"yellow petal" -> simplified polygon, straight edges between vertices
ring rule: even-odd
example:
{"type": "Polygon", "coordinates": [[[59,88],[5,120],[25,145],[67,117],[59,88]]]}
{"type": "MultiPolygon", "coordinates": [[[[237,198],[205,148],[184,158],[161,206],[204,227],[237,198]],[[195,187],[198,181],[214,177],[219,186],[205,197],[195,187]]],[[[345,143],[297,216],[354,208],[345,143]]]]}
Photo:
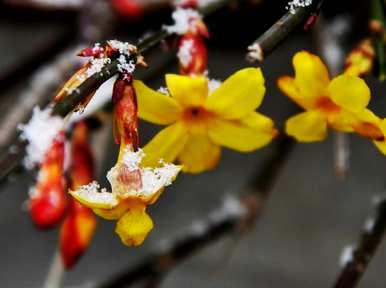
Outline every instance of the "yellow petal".
{"type": "Polygon", "coordinates": [[[225,119],[240,119],[260,106],[265,93],[264,76],[259,68],[245,68],[235,73],[231,76],[218,88],[208,97],[205,103],[205,108],[216,113],[225,119]]]}
{"type": "Polygon", "coordinates": [[[355,112],[359,111],[363,109],[368,105],[370,98],[370,90],[364,80],[360,78],[355,76],[345,75],[340,75],[332,80],[329,86],[329,91],[331,99],[338,105],[344,108],[355,112]]]}
{"type": "Polygon", "coordinates": [[[143,167],[154,167],[159,165],[159,160],[163,159],[166,162],[173,162],[184,146],[188,137],[186,130],[182,123],[178,122],[162,130],[148,143],[144,147],[145,156],[141,163],[143,167]]]}
{"type": "Polygon", "coordinates": [[[293,64],[295,71],[295,76],[296,82],[302,96],[306,98],[313,98],[321,96],[326,95],[327,89],[329,82],[329,76],[327,68],[318,56],[312,54],[305,51],[303,51],[295,54],[293,58],[293,64]]]}
{"type": "MultiPolygon", "coordinates": [[[[386,155],[386,140],[382,140],[384,141],[373,141],[373,142],[378,149],[382,154],[386,155]]],[[[379,126],[385,136],[386,136],[386,118],[384,119],[383,119],[379,126]]]]}
{"type": "Polygon", "coordinates": [[[309,97],[302,95],[297,85],[295,78],[294,78],[287,76],[283,76],[278,79],[277,84],[280,90],[301,107],[307,110],[312,109],[315,105],[316,97],[309,97]]]}
{"type": "Polygon", "coordinates": [[[145,120],[156,124],[165,125],[170,124],[174,122],[179,118],[181,111],[179,104],[172,98],[168,96],[155,91],[146,86],[142,81],[135,80],[133,84],[137,95],[138,105],[138,114],[140,118],[145,120]]]}
{"type": "Polygon", "coordinates": [[[130,246],[136,246],[141,245],[153,227],[153,223],[152,220],[146,212],[145,209],[133,209],[135,210],[130,210],[121,217],[117,222],[115,231],[119,236],[121,240],[125,245],[130,246]]]}
{"type": "Polygon", "coordinates": [[[90,185],[85,185],[80,187],[75,191],[69,191],[70,196],[71,195],[82,204],[87,207],[91,208],[110,209],[114,208],[119,204],[119,200],[117,198],[115,194],[105,191],[99,192],[95,190],[90,189],[89,186],[93,184],[88,184],[90,185]]]}
{"type": "Polygon", "coordinates": [[[363,109],[362,111],[355,113],[356,119],[352,125],[352,126],[355,131],[356,132],[363,137],[373,140],[382,141],[384,140],[384,134],[381,128],[382,122],[382,120],[371,111],[367,109],[363,109]]]}
{"type": "Polygon", "coordinates": [[[193,173],[200,173],[204,171],[209,170],[215,167],[220,159],[221,153],[221,149],[218,145],[213,143],[209,138],[208,134],[191,134],[186,142],[185,146],[181,152],[178,157],[179,162],[183,165],[183,171],[193,173]]]}
{"type": "Polygon", "coordinates": [[[326,136],[327,132],[327,124],[326,120],[320,113],[311,111],[298,114],[290,118],[286,121],[286,125],[285,129],[287,134],[294,137],[297,141],[302,142],[311,142],[324,140],[326,136]]]}
{"type": "Polygon", "coordinates": [[[242,152],[249,152],[267,145],[275,136],[278,132],[273,128],[273,124],[272,120],[256,112],[252,112],[240,120],[230,120],[214,119],[209,125],[209,130],[208,132],[211,139],[214,143],[242,152]]]}
{"type": "Polygon", "coordinates": [[[194,107],[201,106],[204,102],[208,94],[208,81],[205,77],[201,76],[197,77],[185,76],[172,74],[168,74],[165,76],[167,87],[172,97],[183,107],[194,107]]]}
{"type": "Polygon", "coordinates": [[[356,121],[357,123],[357,119],[355,115],[355,114],[347,110],[342,109],[342,110],[336,113],[332,113],[328,115],[328,122],[330,126],[331,127],[336,130],[342,132],[354,132],[353,125],[356,121]]]}
{"type": "Polygon", "coordinates": [[[111,209],[102,209],[94,208],[93,211],[95,214],[107,220],[116,220],[122,217],[126,212],[127,211],[131,209],[143,209],[145,208],[145,204],[139,199],[120,199],[119,204],[115,207],[111,209]]]}

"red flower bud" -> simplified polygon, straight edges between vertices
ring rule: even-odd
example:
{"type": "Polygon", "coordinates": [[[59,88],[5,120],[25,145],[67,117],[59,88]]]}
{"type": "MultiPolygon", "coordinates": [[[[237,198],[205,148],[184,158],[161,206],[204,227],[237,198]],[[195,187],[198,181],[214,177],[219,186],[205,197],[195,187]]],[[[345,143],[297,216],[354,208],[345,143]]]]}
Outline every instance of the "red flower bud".
{"type": "Polygon", "coordinates": [[[115,141],[118,145],[123,141],[125,145],[132,145],[134,149],[137,149],[139,145],[138,131],[137,126],[137,100],[135,91],[132,85],[132,81],[131,76],[125,75],[117,79],[114,85],[113,92],[113,96],[112,101],[114,105],[113,120],[113,126],[115,141]]]}
{"type": "Polygon", "coordinates": [[[185,75],[200,75],[205,73],[207,69],[207,49],[202,37],[197,35],[189,34],[183,36],[180,40],[179,45],[178,56],[179,60],[180,74],[185,75]]]}
{"type": "Polygon", "coordinates": [[[31,196],[29,204],[29,209],[32,219],[36,226],[42,229],[46,229],[51,228],[57,224],[63,217],[66,208],[65,187],[65,182],[63,174],[64,154],[64,132],[62,132],[59,137],[55,139],[50,149],[46,154],[45,158],[42,163],[38,174],[37,181],[33,194],[31,196]]]}
{"type": "Polygon", "coordinates": [[[69,201],[69,206],[68,213],[61,228],[60,235],[60,249],[63,262],[66,268],[71,268],[79,259],[89,245],[95,230],[96,224],[95,216],[90,208],[85,207],[74,199],[72,197],[69,201]]]}
{"type": "MultiPolygon", "coordinates": [[[[96,222],[95,216],[91,210],[78,202],[74,199],[70,197],[68,212],[60,230],[60,249],[63,262],[66,268],[72,267],[88,247],[94,233],[96,222]]],[[[93,158],[91,149],[89,143],[89,131],[86,122],[83,121],[76,124],[73,130],[71,146],[71,162],[69,170],[71,181],[71,189],[74,190],[79,186],[87,184],[91,182],[93,178],[93,158]]]]}

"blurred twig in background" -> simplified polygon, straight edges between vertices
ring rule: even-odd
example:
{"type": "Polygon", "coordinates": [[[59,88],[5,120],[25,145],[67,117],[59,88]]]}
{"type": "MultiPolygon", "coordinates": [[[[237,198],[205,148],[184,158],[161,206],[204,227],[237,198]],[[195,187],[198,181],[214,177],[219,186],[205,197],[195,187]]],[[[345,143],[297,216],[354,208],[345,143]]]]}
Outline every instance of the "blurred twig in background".
{"type": "Polygon", "coordinates": [[[345,262],[343,268],[338,277],[333,287],[336,288],[351,288],[356,287],[367,268],[370,262],[381,242],[384,236],[386,228],[386,199],[384,198],[377,203],[377,213],[374,219],[368,220],[357,245],[353,247],[352,251],[349,251],[350,254],[345,257],[344,262],[345,262]]]}

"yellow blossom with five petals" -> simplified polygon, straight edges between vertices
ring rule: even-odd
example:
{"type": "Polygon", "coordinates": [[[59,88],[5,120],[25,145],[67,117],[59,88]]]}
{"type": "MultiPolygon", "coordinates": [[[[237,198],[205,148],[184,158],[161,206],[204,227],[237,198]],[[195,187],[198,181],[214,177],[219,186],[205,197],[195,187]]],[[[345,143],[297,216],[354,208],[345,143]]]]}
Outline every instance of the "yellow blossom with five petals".
{"type": "Polygon", "coordinates": [[[147,205],[153,204],[158,198],[166,186],[170,185],[180,171],[181,167],[163,162],[161,167],[153,168],[140,166],[144,155],[142,149],[136,152],[132,151],[131,147],[127,146],[122,141],[119,157],[116,165],[108,172],[107,176],[112,188],[112,193],[108,192],[104,188],[100,190],[100,186],[95,182],[80,187],[74,191],[69,191],[72,196],[85,206],[93,209],[94,213],[108,220],[117,220],[115,232],[118,234],[124,244],[130,246],[136,246],[142,244],[146,237],[153,227],[153,223],[150,217],[146,212],[147,205]]]}
{"type": "Polygon", "coordinates": [[[293,58],[293,64],[295,71],[295,77],[285,76],[278,78],[278,87],[292,100],[307,111],[305,111],[292,117],[287,120],[285,129],[287,134],[294,137],[301,142],[310,142],[324,140],[327,134],[327,128],[329,127],[342,132],[356,132],[361,135],[375,141],[379,142],[384,140],[384,134],[380,128],[380,120],[376,115],[366,108],[370,100],[370,90],[364,80],[356,76],[345,74],[340,75],[331,80],[328,71],[326,67],[318,56],[303,51],[295,54],[293,58]]]}
{"type": "Polygon", "coordinates": [[[138,97],[139,117],[154,124],[169,125],[159,132],[144,148],[146,154],[143,163],[149,166],[156,165],[161,158],[168,162],[172,162],[177,159],[183,166],[184,172],[199,173],[214,168],[219,160],[222,146],[242,152],[249,152],[264,146],[268,144],[276,134],[273,121],[269,118],[255,111],[261,105],[265,92],[264,80],[261,70],[257,68],[245,68],[232,75],[214,91],[209,91],[207,78],[203,76],[186,76],[166,74],[166,83],[170,96],[153,90],[140,81],[134,81],[134,86],[138,97]]]}

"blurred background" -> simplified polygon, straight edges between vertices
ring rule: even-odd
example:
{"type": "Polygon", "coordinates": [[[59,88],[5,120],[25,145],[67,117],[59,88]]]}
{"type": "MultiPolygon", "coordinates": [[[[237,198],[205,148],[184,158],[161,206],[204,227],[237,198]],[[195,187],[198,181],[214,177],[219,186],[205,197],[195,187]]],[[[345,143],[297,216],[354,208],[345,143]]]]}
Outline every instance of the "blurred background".
{"type": "MultiPolygon", "coordinates": [[[[254,227],[244,233],[235,233],[220,239],[202,249],[172,269],[161,282],[161,287],[263,287],[271,288],[328,287],[332,285],[340,269],[339,263],[342,249],[356,241],[367,218],[373,214],[372,198],[384,192],[386,160],[369,141],[355,136],[350,136],[350,160],[345,179],[337,177],[334,168],[334,135],[330,133],[328,140],[314,144],[297,144],[283,164],[275,180],[263,214],[254,227]]],[[[124,1],[31,1],[2,0],[0,6],[0,146],[4,152],[16,136],[15,123],[26,121],[33,106],[46,103],[75,69],[76,58],[75,47],[92,46],[93,42],[115,39],[135,42],[145,34],[157,30],[163,23],[170,23],[171,4],[166,1],[138,1],[144,6],[141,12],[122,6],[124,1]]],[[[190,232],[194,221],[206,218],[211,211],[220,205],[226,195],[238,193],[258,171],[266,168],[263,164],[275,151],[275,144],[253,153],[243,154],[224,149],[222,158],[216,170],[198,175],[181,175],[149,210],[156,226],[142,247],[132,248],[123,246],[113,231],[115,223],[98,219],[98,227],[90,248],[75,267],[64,275],[63,287],[93,287],[136,265],[140,260],[164,247],[173,239],[190,232]]],[[[33,177],[25,173],[17,173],[0,186],[0,287],[42,287],[57,247],[58,235],[57,230],[42,232],[36,229],[23,209],[33,177]]],[[[250,65],[245,61],[246,47],[285,13],[286,1],[260,0],[237,5],[236,1],[207,18],[207,22],[211,35],[209,42],[209,77],[223,80],[238,69],[250,65]]],[[[260,112],[273,118],[280,129],[286,119],[296,111],[296,106],[277,90],[276,80],[280,75],[293,74],[291,59],[295,52],[304,49],[320,55],[319,26],[307,33],[298,30],[261,65],[266,78],[267,92],[260,112]]],[[[344,51],[348,51],[367,29],[368,10],[365,1],[326,1],[320,19],[329,35],[334,31],[330,23],[345,22],[345,34],[338,40],[344,51]]],[[[107,187],[105,173],[114,165],[118,148],[113,142],[111,126],[107,125],[93,141],[98,161],[98,180],[107,187]]],[[[137,78],[144,77],[149,85],[155,89],[164,84],[163,75],[168,72],[177,72],[175,61],[164,61],[169,56],[158,49],[147,54],[146,60],[155,73],[141,72],[137,78]]],[[[359,287],[385,288],[386,244],[382,243],[359,287]]],[[[365,78],[373,93],[371,107],[382,116],[386,115],[386,91],[373,75],[365,78]]],[[[140,122],[141,143],[146,143],[159,128],[140,122]]]]}

